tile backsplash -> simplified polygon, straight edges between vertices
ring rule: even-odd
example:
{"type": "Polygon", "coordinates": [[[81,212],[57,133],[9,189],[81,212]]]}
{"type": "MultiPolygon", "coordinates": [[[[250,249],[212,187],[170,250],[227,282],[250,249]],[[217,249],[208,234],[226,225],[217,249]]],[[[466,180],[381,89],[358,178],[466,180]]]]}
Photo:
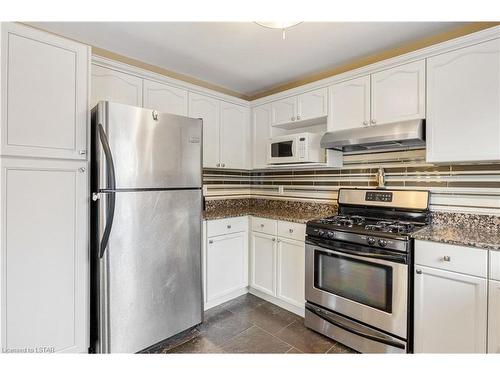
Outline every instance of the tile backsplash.
{"type": "Polygon", "coordinates": [[[472,212],[500,215],[500,163],[470,165],[465,164],[441,165],[433,165],[425,162],[425,150],[411,150],[368,154],[348,155],[344,156],[344,166],[340,168],[311,168],[269,169],[253,171],[234,171],[215,169],[204,169],[203,177],[206,199],[248,196],[258,198],[324,201],[331,202],[337,200],[338,189],[342,187],[377,187],[376,177],[379,166],[384,168],[387,188],[398,189],[423,189],[431,191],[431,209],[436,210],[472,212]]]}

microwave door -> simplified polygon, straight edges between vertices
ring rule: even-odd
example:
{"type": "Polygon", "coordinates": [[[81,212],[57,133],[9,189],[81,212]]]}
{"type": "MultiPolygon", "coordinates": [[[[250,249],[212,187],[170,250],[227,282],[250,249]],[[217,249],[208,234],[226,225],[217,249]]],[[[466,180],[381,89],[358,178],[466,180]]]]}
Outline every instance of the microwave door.
{"type": "Polygon", "coordinates": [[[270,156],[269,159],[269,163],[273,164],[284,163],[291,163],[298,162],[297,155],[297,142],[291,138],[290,140],[286,140],[273,142],[270,143],[269,152],[270,156]]]}

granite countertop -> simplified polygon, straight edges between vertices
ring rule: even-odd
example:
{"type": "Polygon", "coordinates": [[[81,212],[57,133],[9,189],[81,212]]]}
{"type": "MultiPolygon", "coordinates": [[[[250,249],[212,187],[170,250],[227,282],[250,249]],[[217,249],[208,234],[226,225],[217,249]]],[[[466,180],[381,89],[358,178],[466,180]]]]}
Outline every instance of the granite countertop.
{"type": "Polygon", "coordinates": [[[418,240],[423,240],[465,246],[469,246],[486,249],[495,250],[500,250],[500,230],[483,229],[483,228],[474,226],[468,227],[453,225],[436,224],[438,225],[430,225],[412,234],[412,237],[418,240]]]}
{"type": "Polygon", "coordinates": [[[252,207],[237,207],[233,208],[221,208],[215,211],[203,211],[203,218],[207,220],[223,219],[224,218],[249,215],[271,219],[305,224],[307,221],[324,217],[326,216],[322,213],[308,212],[304,212],[300,210],[294,211],[283,209],[272,209],[252,207]]]}

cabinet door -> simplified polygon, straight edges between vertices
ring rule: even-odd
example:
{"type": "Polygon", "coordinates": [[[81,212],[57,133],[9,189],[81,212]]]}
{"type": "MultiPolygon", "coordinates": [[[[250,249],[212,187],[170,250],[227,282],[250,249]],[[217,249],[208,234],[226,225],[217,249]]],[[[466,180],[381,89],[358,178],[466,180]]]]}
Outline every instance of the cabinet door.
{"type": "Polygon", "coordinates": [[[88,266],[87,214],[89,202],[87,184],[86,162],[21,159],[3,159],[2,164],[2,224],[1,228],[2,246],[1,257],[2,289],[2,348],[35,348],[44,347],[57,352],[87,352],[89,343],[88,310],[88,266]]]}
{"type": "Polygon", "coordinates": [[[270,295],[276,295],[276,277],[275,273],[276,255],[276,237],[258,232],[251,232],[251,268],[250,286],[254,288],[270,295]]]}
{"type": "Polygon", "coordinates": [[[188,96],[189,98],[189,117],[198,118],[203,118],[203,167],[210,168],[215,168],[219,166],[220,160],[219,146],[220,142],[219,134],[220,116],[220,101],[209,97],[189,92],[188,96]]]}
{"type": "Polygon", "coordinates": [[[234,169],[248,169],[249,167],[249,109],[245,107],[224,102],[221,102],[220,117],[220,160],[222,167],[234,169]]]}
{"type": "Polygon", "coordinates": [[[100,101],[104,100],[122,104],[142,107],[142,79],[136,76],[105,68],[94,64],[92,65],[91,88],[91,104],[90,108],[92,108],[100,101]]]}
{"type": "Polygon", "coordinates": [[[253,108],[253,135],[252,139],[253,147],[253,169],[260,169],[268,167],[267,162],[268,142],[271,135],[270,131],[271,121],[271,106],[268,104],[253,108]]]}
{"type": "Polygon", "coordinates": [[[489,281],[488,320],[488,353],[496,353],[500,354],[500,282],[491,280],[489,281]]]}
{"type": "Polygon", "coordinates": [[[297,101],[297,120],[306,120],[326,116],[328,113],[328,102],[327,98],[328,96],[328,92],[327,88],[323,88],[316,90],[307,92],[302,94],[298,96],[297,101]]]}
{"type": "Polygon", "coordinates": [[[425,61],[422,60],[393,68],[376,73],[371,76],[371,124],[381,124],[402,121],[425,118],[425,61]]]}
{"type": "Polygon", "coordinates": [[[276,101],[271,103],[272,115],[272,125],[287,123],[291,122],[296,120],[297,110],[297,97],[292,97],[276,101]]]}
{"type": "Polygon", "coordinates": [[[329,89],[329,101],[330,105],[329,114],[328,127],[330,131],[353,128],[357,128],[369,125],[370,117],[370,76],[365,76],[333,85],[329,89]]]}
{"type": "Polygon", "coordinates": [[[304,307],[305,301],[305,246],[304,242],[281,238],[278,239],[277,262],[277,296],[283,300],[299,307],[304,307]]]}
{"type": "Polygon", "coordinates": [[[487,279],[416,265],[415,270],[414,340],[415,352],[420,353],[486,353],[487,293],[487,279]]]}
{"type": "Polygon", "coordinates": [[[185,90],[164,84],[148,80],[143,80],[143,107],[154,109],[164,113],[169,113],[183,116],[187,116],[188,112],[188,95],[187,90],[185,90]]]}
{"type": "Polygon", "coordinates": [[[248,248],[247,244],[248,238],[246,231],[237,233],[208,238],[206,266],[206,297],[207,303],[248,285],[248,248]]]}
{"type": "Polygon", "coordinates": [[[86,159],[88,110],[88,89],[90,57],[88,46],[18,24],[2,23],[1,49],[2,97],[2,110],[1,155],[78,159],[86,159]]]}
{"type": "Polygon", "coordinates": [[[500,160],[500,39],[490,41],[429,58],[427,64],[427,162],[459,162],[500,160]]]}

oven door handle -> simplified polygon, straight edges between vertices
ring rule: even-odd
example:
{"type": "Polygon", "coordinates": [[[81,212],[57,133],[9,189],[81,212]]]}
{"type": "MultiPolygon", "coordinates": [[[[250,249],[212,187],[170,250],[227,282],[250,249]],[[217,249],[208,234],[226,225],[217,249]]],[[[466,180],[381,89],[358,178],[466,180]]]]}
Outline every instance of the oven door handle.
{"type": "Polygon", "coordinates": [[[311,245],[312,244],[321,248],[321,250],[330,253],[340,255],[352,255],[358,257],[365,258],[369,258],[379,260],[383,260],[396,262],[401,263],[407,263],[407,258],[405,254],[397,255],[399,254],[377,254],[373,253],[361,252],[349,250],[339,249],[333,250],[329,248],[326,248],[324,244],[320,244],[313,241],[311,241],[311,245]]]}
{"type": "Polygon", "coordinates": [[[387,336],[383,337],[372,335],[366,332],[361,331],[351,326],[348,326],[335,320],[328,316],[328,314],[324,313],[319,309],[315,308],[310,308],[312,307],[306,304],[306,309],[317,315],[329,323],[356,335],[375,341],[391,346],[396,347],[401,349],[405,349],[405,345],[391,339],[387,336]]]}

